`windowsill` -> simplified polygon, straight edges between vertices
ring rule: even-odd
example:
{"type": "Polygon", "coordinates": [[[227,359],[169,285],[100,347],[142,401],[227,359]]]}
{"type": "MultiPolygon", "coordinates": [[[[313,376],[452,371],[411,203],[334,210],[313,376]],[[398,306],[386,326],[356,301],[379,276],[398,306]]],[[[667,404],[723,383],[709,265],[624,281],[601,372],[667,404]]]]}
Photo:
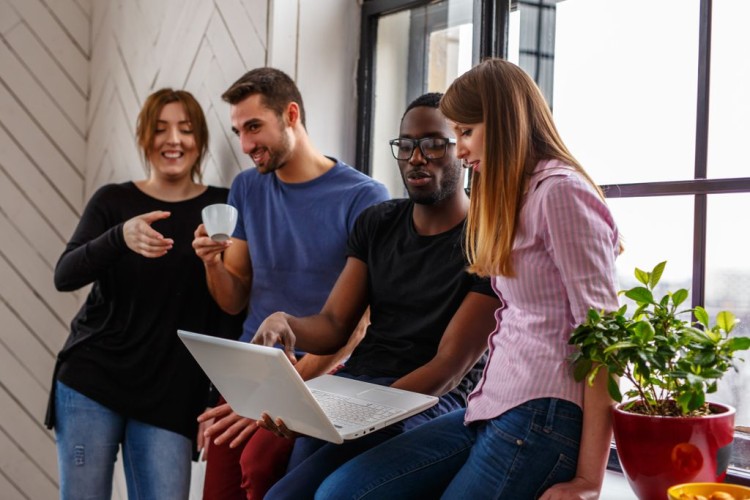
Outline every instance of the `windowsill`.
{"type": "Polygon", "coordinates": [[[631,489],[626,479],[623,474],[615,471],[607,470],[605,475],[600,498],[608,500],[637,500],[637,498],[631,489]]]}

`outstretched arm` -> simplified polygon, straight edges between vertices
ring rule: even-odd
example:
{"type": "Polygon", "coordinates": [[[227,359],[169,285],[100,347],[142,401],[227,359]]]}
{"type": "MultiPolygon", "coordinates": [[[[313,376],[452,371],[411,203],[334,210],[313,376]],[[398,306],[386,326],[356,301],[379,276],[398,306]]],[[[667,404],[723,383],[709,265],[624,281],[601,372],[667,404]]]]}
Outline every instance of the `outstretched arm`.
{"type": "Polygon", "coordinates": [[[324,374],[329,373],[337,367],[345,362],[363,338],[369,325],[369,307],[353,331],[346,345],[334,354],[330,355],[321,355],[307,354],[294,366],[304,380],[308,380],[324,374]]]}
{"type": "Polygon", "coordinates": [[[283,345],[288,356],[294,363],[294,346],[306,352],[319,355],[327,355],[334,354],[347,345],[356,326],[367,308],[367,265],[362,261],[353,257],[349,257],[321,312],[315,315],[299,318],[280,312],[275,313],[268,317],[259,327],[252,343],[272,346],[278,343],[283,345]]]}

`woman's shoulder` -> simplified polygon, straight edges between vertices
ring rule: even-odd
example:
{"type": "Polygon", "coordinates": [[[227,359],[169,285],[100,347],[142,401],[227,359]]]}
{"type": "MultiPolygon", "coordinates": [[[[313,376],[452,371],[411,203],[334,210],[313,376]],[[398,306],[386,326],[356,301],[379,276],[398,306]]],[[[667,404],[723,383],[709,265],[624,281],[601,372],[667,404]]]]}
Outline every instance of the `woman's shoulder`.
{"type": "Polygon", "coordinates": [[[130,181],[120,183],[111,183],[100,186],[93,192],[90,198],[90,202],[98,202],[107,201],[111,199],[119,199],[132,196],[139,192],[134,182],[130,181]]]}
{"type": "Polygon", "coordinates": [[[532,174],[529,183],[529,187],[528,191],[531,196],[534,192],[540,195],[554,190],[582,189],[589,190],[593,190],[593,188],[583,174],[574,167],[559,160],[547,160],[539,163],[532,174]]]}

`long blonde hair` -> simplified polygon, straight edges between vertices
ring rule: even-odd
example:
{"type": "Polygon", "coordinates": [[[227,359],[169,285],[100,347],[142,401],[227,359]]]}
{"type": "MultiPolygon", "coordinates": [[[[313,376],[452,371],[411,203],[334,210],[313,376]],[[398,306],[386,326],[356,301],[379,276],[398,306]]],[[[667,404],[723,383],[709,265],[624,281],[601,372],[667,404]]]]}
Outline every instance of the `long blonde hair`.
{"type": "Polygon", "coordinates": [[[471,184],[471,199],[466,228],[466,251],[469,263],[469,271],[482,276],[501,275],[511,277],[515,275],[511,254],[527,180],[540,160],[557,159],[579,171],[603,197],[602,193],[565,146],[554,124],[551,112],[541,92],[533,80],[518,66],[501,59],[487,59],[456,79],[447,90],[441,101],[440,109],[447,118],[462,125],[484,123],[484,162],[480,173],[473,176],[471,184]]]}

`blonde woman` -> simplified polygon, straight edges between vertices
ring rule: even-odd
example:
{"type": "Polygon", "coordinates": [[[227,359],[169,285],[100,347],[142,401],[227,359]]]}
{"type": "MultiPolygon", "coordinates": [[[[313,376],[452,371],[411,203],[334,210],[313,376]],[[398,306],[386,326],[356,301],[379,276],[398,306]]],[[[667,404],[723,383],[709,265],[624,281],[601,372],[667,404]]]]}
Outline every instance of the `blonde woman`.
{"type": "Polygon", "coordinates": [[[544,98],[532,79],[514,64],[493,58],[478,65],[452,83],[441,102],[441,111],[455,124],[457,154],[474,173],[467,227],[466,249],[472,273],[491,277],[493,288],[504,305],[496,314],[497,326],[489,340],[489,360],[482,379],[470,396],[467,408],[439,417],[376,448],[341,467],[323,483],[317,493],[317,498],[463,498],[566,499],[597,498],[601,487],[611,437],[610,400],[601,374],[593,387],[575,382],[568,362],[570,333],[592,307],[611,310],[618,308],[615,259],[620,250],[618,232],[600,191],[561,141],[544,98]]]}

